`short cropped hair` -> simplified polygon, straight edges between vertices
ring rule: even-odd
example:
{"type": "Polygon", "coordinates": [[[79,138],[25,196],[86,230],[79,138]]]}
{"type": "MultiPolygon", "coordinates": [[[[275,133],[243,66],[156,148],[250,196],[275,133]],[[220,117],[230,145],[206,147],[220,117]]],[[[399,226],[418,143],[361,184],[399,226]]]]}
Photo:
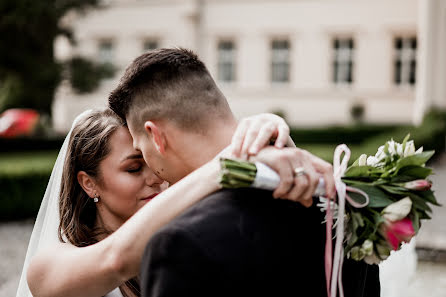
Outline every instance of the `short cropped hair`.
{"type": "Polygon", "coordinates": [[[142,123],[147,120],[166,120],[173,121],[178,127],[190,130],[200,130],[211,120],[223,119],[233,115],[225,98],[218,88],[203,62],[190,50],[179,48],[164,48],[147,52],[136,58],[126,70],[118,86],[109,96],[109,107],[124,120],[130,120],[142,130],[142,123]]]}

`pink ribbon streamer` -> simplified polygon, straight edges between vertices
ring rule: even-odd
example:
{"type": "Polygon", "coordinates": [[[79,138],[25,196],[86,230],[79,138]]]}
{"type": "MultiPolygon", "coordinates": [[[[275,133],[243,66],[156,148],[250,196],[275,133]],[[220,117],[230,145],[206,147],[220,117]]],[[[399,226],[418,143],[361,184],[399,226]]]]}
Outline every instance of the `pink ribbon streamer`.
{"type": "Polygon", "coordinates": [[[344,143],[336,147],[333,164],[335,184],[337,193],[338,207],[338,217],[336,229],[336,238],[334,254],[333,256],[332,247],[333,210],[332,210],[330,201],[327,199],[326,222],[325,268],[326,284],[328,297],[336,297],[339,286],[339,293],[340,297],[344,297],[342,281],[342,270],[344,255],[343,247],[344,235],[344,227],[345,205],[346,199],[354,208],[361,208],[367,206],[369,202],[369,198],[366,193],[359,189],[347,186],[342,180],[348,165],[351,154],[350,150],[344,143]],[[347,191],[357,193],[365,197],[365,203],[359,203],[353,200],[347,193],[347,191]],[[341,156],[344,152],[344,156],[341,162],[341,156]]]}

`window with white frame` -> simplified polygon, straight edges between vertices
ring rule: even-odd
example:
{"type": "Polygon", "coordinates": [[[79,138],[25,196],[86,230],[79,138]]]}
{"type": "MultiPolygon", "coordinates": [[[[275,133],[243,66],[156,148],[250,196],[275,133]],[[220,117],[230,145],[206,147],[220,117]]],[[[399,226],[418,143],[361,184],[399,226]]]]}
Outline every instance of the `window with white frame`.
{"type": "Polygon", "coordinates": [[[231,82],[235,81],[235,70],[236,54],[235,45],[233,41],[228,40],[218,41],[218,53],[217,74],[218,80],[224,82],[231,82]]]}
{"type": "Polygon", "coordinates": [[[350,85],[353,81],[353,70],[354,60],[353,62],[354,54],[354,43],[353,38],[337,38],[333,40],[333,83],[341,85],[350,85]]]}
{"type": "Polygon", "coordinates": [[[109,63],[111,64],[113,63],[114,53],[114,46],[112,41],[110,40],[102,40],[99,42],[98,51],[98,59],[100,63],[105,64],[109,63]]]}
{"type": "Polygon", "coordinates": [[[271,81],[274,83],[284,83],[289,82],[290,78],[290,44],[289,40],[285,39],[276,39],[271,42],[271,81]]]}
{"type": "Polygon", "coordinates": [[[154,39],[148,39],[143,42],[143,51],[145,52],[151,50],[157,49],[159,46],[158,41],[154,39]]]}
{"type": "Polygon", "coordinates": [[[416,81],[416,59],[417,41],[416,37],[397,37],[394,41],[395,58],[394,61],[394,84],[402,86],[413,86],[416,81]]]}

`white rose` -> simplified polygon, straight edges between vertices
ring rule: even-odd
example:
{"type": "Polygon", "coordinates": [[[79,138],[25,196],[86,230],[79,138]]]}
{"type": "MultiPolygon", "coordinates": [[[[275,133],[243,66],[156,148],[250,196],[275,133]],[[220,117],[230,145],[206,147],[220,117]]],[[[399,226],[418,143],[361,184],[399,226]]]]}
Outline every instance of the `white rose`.
{"type": "Polygon", "coordinates": [[[393,139],[387,142],[388,144],[388,150],[391,155],[395,155],[397,152],[396,146],[394,141],[393,139]]]}
{"type": "Polygon", "coordinates": [[[415,154],[419,154],[423,152],[423,147],[420,147],[415,153],[415,154]]]}
{"type": "Polygon", "coordinates": [[[356,246],[350,250],[350,255],[353,260],[357,261],[361,261],[366,256],[364,252],[360,247],[356,246]]]}
{"type": "Polygon", "coordinates": [[[387,243],[382,243],[384,244],[376,244],[376,248],[378,252],[379,256],[382,260],[386,260],[389,256],[391,252],[391,249],[389,248],[387,243]]]}
{"type": "Polygon", "coordinates": [[[375,252],[374,252],[370,255],[365,257],[364,260],[367,264],[371,265],[375,264],[379,264],[382,260],[377,256],[375,252]]]}
{"type": "Polygon", "coordinates": [[[377,153],[375,155],[376,160],[377,158],[377,162],[379,162],[383,160],[386,156],[386,153],[384,151],[384,146],[380,146],[378,149],[377,153]]]}
{"type": "Polygon", "coordinates": [[[367,165],[367,156],[366,154],[362,154],[359,158],[358,163],[359,166],[363,166],[367,165]]]}
{"type": "Polygon", "coordinates": [[[377,158],[374,156],[369,156],[366,161],[366,164],[369,166],[376,166],[379,162],[378,158],[377,158]]]}
{"type": "Polygon", "coordinates": [[[395,143],[396,147],[396,151],[399,156],[403,156],[403,148],[402,144],[398,143],[395,143]]]}
{"type": "Polygon", "coordinates": [[[403,156],[406,157],[410,156],[415,154],[415,148],[413,140],[411,140],[407,142],[405,147],[404,154],[403,156]]]}
{"type": "Polygon", "coordinates": [[[383,209],[382,213],[384,218],[388,220],[393,222],[401,220],[407,216],[410,212],[412,206],[412,202],[410,198],[406,197],[396,202],[389,205],[385,208],[383,209]]]}
{"type": "Polygon", "coordinates": [[[381,155],[384,151],[384,147],[386,146],[382,145],[378,148],[376,155],[374,156],[381,155]]]}
{"type": "Polygon", "coordinates": [[[403,156],[403,151],[402,144],[396,142],[392,139],[393,140],[388,141],[388,150],[391,155],[396,155],[403,156]]]}
{"type": "Polygon", "coordinates": [[[368,239],[364,241],[361,247],[361,248],[366,256],[368,256],[372,255],[373,251],[373,242],[370,240],[368,239]]]}

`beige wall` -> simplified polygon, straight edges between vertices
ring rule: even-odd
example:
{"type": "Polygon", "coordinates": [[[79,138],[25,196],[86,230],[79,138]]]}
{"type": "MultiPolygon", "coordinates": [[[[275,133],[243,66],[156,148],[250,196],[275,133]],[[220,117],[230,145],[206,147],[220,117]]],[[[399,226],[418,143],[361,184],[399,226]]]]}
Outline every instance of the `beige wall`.
{"type": "MultiPolygon", "coordinates": [[[[415,92],[413,88],[398,88],[393,83],[393,37],[403,35],[416,35],[418,26],[418,0],[327,0],[323,1],[301,0],[204,0],[200,1],[170,0],[128,0],[124,1],[110,1],[110,7],[90,12],[82,17],[73,18],[74,31],[78,40],[77,48],[69,48],[61,42],[56,43],[56,53],[62,57],[72,54],[79,54],[97,57],[98,39],[109,38],[116,43],[115,62],[121,69],[118,76],[129,62],[142,52],[142,40],[151,37],[158,38],[161,46],[183,46],[197,50],[212,73],[216,73],[216,48],[218,40],[228,38],[235,40],[237,51],[236,82],[229,84],[220,84],[237,116],[243,116],[266,111],[283,110],[290,124],[304,126],[343,124],[350,122],[350,108],[352,103],[360,101],[365,105],[365,118],[366,122],[404,123],[411,122],[413,117],[415,92]],[[355,43],[354,83],[348,87],[336,87],[331,81],[332,39],[338,36],[353,36],[355,43]],[[291,42],[291,82],[285,85],[273,85],[270,81],[270,40],[275,37],[287,37],[291,42]]],[[[88,106],[105,106],[108,93],[117,83],[117,79],[104,82],[98,91],[87,96],[76,96],[65,86],[60,88],[55,105],[55,124],[65,130],[76,114],[88,106]]]]}

